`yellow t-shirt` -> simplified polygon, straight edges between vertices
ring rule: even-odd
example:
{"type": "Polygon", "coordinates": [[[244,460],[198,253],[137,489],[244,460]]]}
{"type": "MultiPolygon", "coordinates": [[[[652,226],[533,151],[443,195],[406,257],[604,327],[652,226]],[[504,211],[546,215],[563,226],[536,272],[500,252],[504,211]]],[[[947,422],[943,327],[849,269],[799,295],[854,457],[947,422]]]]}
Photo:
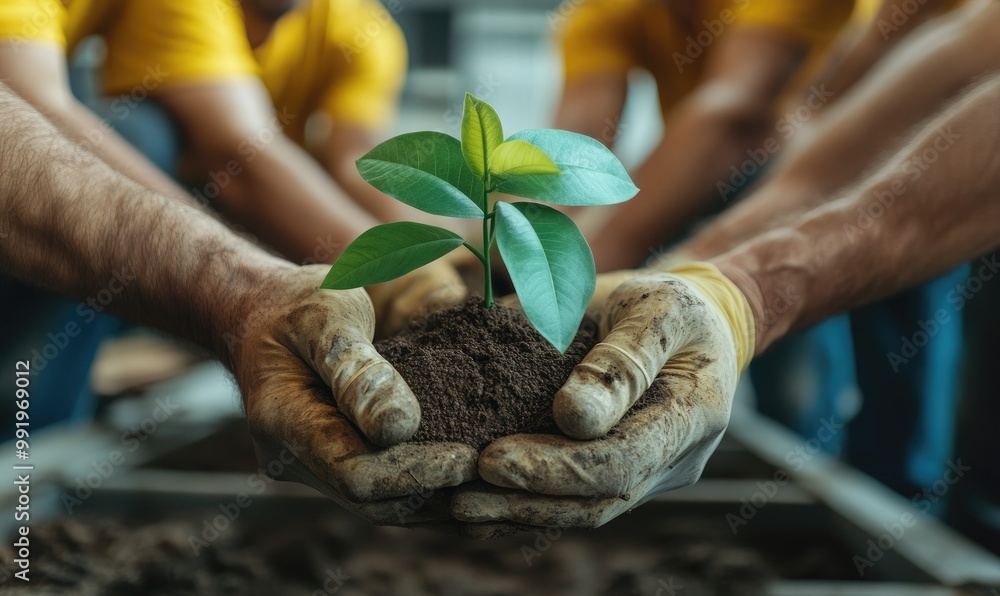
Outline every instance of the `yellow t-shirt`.
{"type": "Polygon", "coordinates": [[[368,127],[378,126],[391,116],[406,70],[406,48],[402,33],[390,14],[377,0],[310,0],[280,19],[270,37],[255,52],[246,38],[242,10],[235,0],[7,0],[0,0],[0,39],[16,44],[28,41],[57,43],[71,50],[82,38],[96,34],[103,36],[109,48],[103,74],[107,94],[128,93],[141,86],[151,95],[181,85],[233,77],[260,76],[277,108],[302,116],[292,120],[289,135],[301,141],[307,115],[320,111],[337,121],[368,127]]]}
{"type": "MultiPolygon", "coordinates": [[[[383,124],[394,114],[397,99],[405,79],[407,64],[407,51],[404,35],[388,11],[378,0],[311,0],[306,5],[282,18],[269,38],[255,53],[260,69],[260,74],[277,107],[287,106],[290,111],[300,113],[323,112],[335,120],[373,129],[383,124]]],[[[289,132],[293,138],[300,138],[306,119],[301,117],[292,124],[299,130],[289,132]]]]}
{"type": "Polygon", "coordinates": [[[672,11],[667,0],[583,0],[580,4],[566,3],[556,14],[564,20],[561,37],[566,83],[600,72],[627,72],[635,67],[649,71],[656,81],[659,90],[661,107],[665,112],[695,87],[706,62],[705,57],[713,50],[718,40],[734,27],[751,26],[771,28],[802,43],[807,50],[818,50],[830,43],[851,15],[855,0],[704,0],[697,16],[684,23],[672,11]]]}

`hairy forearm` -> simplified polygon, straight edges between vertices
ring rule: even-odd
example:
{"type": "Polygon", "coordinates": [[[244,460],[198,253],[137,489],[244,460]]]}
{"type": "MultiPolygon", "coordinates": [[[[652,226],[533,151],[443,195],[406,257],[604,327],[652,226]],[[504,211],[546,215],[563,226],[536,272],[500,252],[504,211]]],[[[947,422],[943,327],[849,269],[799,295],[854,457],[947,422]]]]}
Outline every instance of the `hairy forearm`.
{"type": "Polygon", "coordinates": [[[918,124],[939,110],[943,103],[974,81],[1000,67],[1000,44],[995,31],[1000,24],[1000,3],[990,2],[969,7],[906,40],[880,64],[867,81],[830,108],[808,133],[801,145],[794,145],[774,176],[803,185],[807,181],[818,194],[831,193],[852,181],[881,154],[896,147],[918,124]]]}
{"type": "Polygon", "coordinates": [[[2,272],[80,300],[108,293],[114,297],[106,308],[123,316],[172,332],[208,347],[226,361],[230,356],[227,345],[238,331],[241,319],[257,294],[272,284],[276,273],[291,267],[230,234],[223,226],[192,207],[150,191],[124,177],[85,149],[71,142],[32,108],[0,83],[0,201],[5,221],[5,248],[0,254],[2,272]]]}
{"type": "Polygon", "coordinates": [[[809,212],[793,224],[759,236],[713,260],[744,291],[755,313],[758,353],[787,332],[919,283],[961,262],[976,257],[1000,245],[1000,201],[996,195],[1000,177],[1000,80],[993,80],[977,87],[936,119],[863,184],[840,199],[809,212]]]}
{"type": "Polygon", "coordinates": [[[715,256],[753,236],[783,225],[833,197],[843,188],[857,180],[884,152],[898,146],[917,125],[973,81],[1000,66],[1000,41],[994,33],[1000,22],[1000,2],[964,10],[935,29],[918,34],[887,57],[874,76],[838,104],[831,107],[779,164],[770,179],[747,199],[720,216],[714,223],[688,242],[684,249],[699,258],[715,256]]]}
{"type": "Polygon", "coordinates": [[[117,170],[150,189],[170,196],[190,198],[183,190],[142,156],[115,132],[110,123],[103,121],[74,98],[68,88],[64,49],[47,44],[27,44],[23,47],[0,44],[0,78],[51,121],[70,139],[86,147],[117,170]]]}

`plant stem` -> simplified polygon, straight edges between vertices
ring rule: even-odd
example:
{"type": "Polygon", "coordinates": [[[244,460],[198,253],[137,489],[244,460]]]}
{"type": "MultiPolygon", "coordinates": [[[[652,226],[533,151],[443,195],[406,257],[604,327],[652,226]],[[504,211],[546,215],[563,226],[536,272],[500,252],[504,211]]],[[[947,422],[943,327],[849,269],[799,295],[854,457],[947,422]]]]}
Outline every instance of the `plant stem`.
{"type": "Polygon", "coordinates": [[[483,219],[483,231],[484,247],[482,255],[482,260],[484,267],[485,278],[484,285],[484,307],[489,308],[494,304],[492,282],[492,274],[491,259],[494,225],[494,213],[489,210],[488,195],[488,179],[484,185],[483,200],[483,211],[486,214],[483,219]]]}
{"type": "Polygon", "coordinates": [[[480,262],[484,262],[484,254],[468,242],[464,242],[463,245],[474,254],[474,255],[480,262]]]}

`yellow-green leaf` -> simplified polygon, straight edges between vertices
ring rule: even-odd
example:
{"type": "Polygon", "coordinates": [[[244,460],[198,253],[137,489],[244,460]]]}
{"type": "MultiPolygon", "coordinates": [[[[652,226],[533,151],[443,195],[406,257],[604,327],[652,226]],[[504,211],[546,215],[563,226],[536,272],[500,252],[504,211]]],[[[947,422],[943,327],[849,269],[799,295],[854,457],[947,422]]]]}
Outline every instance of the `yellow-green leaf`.
{"type": "Polygon", "coordinates": [[[488,167],[487,159],[497,147],[503,143],[503,133],[501,121],[496,111],[487,103],[467,93],[465,100],[462,128],[462,153],[470,170],[479,177],[485,177],[488,167]]]}
{"type": "Polygon", "coordinates": [[[523,140],[513,140],[500,144],[491,154],[489,160],[489,169],[492,174],[502,176],[537,175],[546,174],[559,174],[561,169],[539,148],[523,140]]]}

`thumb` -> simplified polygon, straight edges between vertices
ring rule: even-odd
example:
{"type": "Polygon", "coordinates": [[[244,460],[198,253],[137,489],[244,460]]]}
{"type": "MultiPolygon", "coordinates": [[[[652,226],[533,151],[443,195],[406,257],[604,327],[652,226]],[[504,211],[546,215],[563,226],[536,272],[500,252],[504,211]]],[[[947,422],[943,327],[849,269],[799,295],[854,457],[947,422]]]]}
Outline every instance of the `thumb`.
{"type": "Polygon", "coordinates": [[[609,298],[604,326],[612,329],[574,369],[567,381],[554,397],[554,420],[565,434],[578,439],[592,439],[605,435],[645,391],[649,388],[668,359],[681,350],[688,340],[685,326],[676,323],[685,316],[676,299],[677,293],[669,291],[670,285],[685,286],[683,282],[671,276],[657,274],[624,282],[609,298]],[[648,282],[655,277],[655,285],[648,282]]]}
{"type": "Polygon", "coordinates": [[[338,409],[344,414],[373,442],[381,446],[393,445],[407,440],[416,432],[420,419],[420,405],[401,376],[375,349],[371,342],[375,323],[371,302],[362,290],[331,292],[326,296],[336,298],[337,304],[332,308],[312,308],[300,310],[298,320],[294,322],[290,336],[298,353],[308,361],[332,390],[338,409]],[[315,329],[323,329],[321,334],[316,334],[315,329]]]}

